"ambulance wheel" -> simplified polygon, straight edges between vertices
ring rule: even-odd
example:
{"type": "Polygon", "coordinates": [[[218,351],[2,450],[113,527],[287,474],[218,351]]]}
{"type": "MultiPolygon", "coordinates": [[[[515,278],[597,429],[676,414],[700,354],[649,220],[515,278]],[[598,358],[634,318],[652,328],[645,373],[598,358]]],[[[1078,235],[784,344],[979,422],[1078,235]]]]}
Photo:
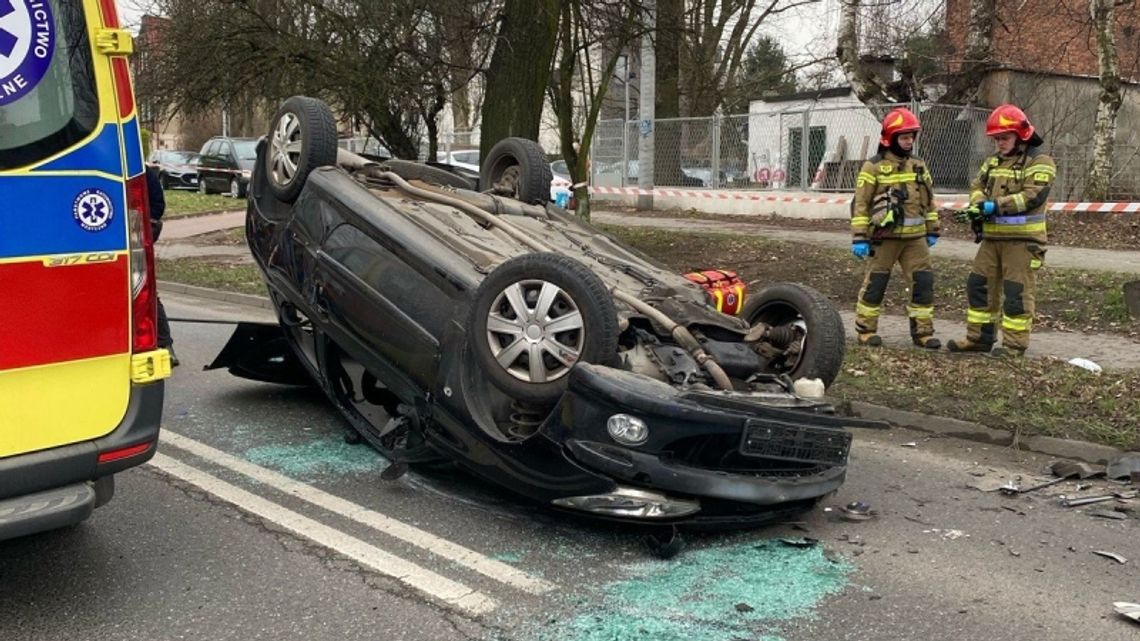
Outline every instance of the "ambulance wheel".
{"type": "Polygon", "coordinates": [[[266,175],[269,188],[276,199],[288,203],[294,202],[299,195],[310,172],[318,167],[336,164],[337,154],[336,124],[331,110],[326,103],[317,99],[303,96],[293,96],[285,101],[274,116],[270,130],[268,145],[264,154],[266,175]]]}
{"type": "Polygon", "coordinates": [[[770,361],[770,372],[780,374],[785,374],[794,380],[801,378],[818,378],[828,387],[835,380],[841,368],[845,351],[845,334],[841,317],[833,305],[819,291],[803,285],[787,283],[770,285],[746,300],[741,315],[751,326],[762,322],[772,327],[769,333],[772,344],[783,352],[770,361]]]}

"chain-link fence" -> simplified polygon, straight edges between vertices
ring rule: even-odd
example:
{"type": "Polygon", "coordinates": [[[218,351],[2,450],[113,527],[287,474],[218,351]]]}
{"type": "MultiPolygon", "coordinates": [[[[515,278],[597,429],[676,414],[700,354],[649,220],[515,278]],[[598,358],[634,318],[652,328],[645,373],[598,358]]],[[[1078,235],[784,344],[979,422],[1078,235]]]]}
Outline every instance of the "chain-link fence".
{"type": "MultiPolygon", "coordinates": [[[[852,192],[861,163],[877,153],[881,118],[893,105],[878,107],[873,111],[865,106],[824,107],[817,105],[794,108],[759,103],[749,115],[655,120],[653,124],[654,146],[653,186],[659,187],[810,190],[836,192],[852,192]]],[[[988,109],[939,104],[903,104],[921,117],[922,127],[914,152],[927,163],[936,190],[943,192],[965,192],[984,159],[993,152],[993,144],[984,134],[988,109]]],[[[641,123],[609,120],[599,122],[591,148],[592,183],[596,186],[613,187],[638,186],[641,123]]],[[[1091,156],[1092,144],[1073,146],[1054,145],[1051,151],[1059,168],[1053,199],[1077,199],[1084,187],[1091,156]]],[[[1110,192],[1119,199],[1140,197],[1140,147],[1118,146],[1110,192]]]]}

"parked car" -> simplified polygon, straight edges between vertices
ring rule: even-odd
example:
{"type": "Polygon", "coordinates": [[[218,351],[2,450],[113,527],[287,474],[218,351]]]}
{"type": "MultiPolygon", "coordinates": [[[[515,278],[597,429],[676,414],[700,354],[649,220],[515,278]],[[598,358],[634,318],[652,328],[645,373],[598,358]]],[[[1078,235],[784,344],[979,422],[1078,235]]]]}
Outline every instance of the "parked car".
{"type": "Polygon", "coordinates": [[[438,163],[466,169],[478,173],[480,170],[480,153],[478,149],[473,150],[463,150],[447,152],[439,152],[436,159],[438,163]]]}
{"type": "Polygon", "coordinates": [[[183,189],[198,190],[198,165],[200,158],[198,154],[190,151],[161,150],[152,152],[147,163],[156,167],[163,189],[183,189]]]}
{"type": "Polygon", "coordinates": [[[236,199],[246,197],[251,173],[256,157],[257,138],[231,138],[218,136],[208,140],[201,149],[198,169],[199,177],[198,191],[202,194],[225,193],[236,199]]]}
{"type": "Polygon", "coordinates": [[[247,240],[279,319],[276,325],[242,323],[212,365],[252,379],[284,383],[316,382],[345,419],[352,435],[365,440],[398,465],[445,459],[492,483],[551,507],[609,519],[671,525],[683,522],[714,526],[764,523],[809,509],[844,482],[851,436],[845,428],[880,424],[835,415],[820,389],[837,377],[844,354],[844,329],[838,314],[822,294],[798,284],[773,284],[747,299],[741,317],[716,312],[707,291],[556,206],[545,202],[551,170],[536,143],[513,137],[495,144],[481,169],[486,194],[465,189],[466,179],[436,167],[404,161],[373,162],[336,149],[330,109],[318,100],[297,96],[285,101],[274,118],[270,138],[259,144],[246,220],[247,240]]]}

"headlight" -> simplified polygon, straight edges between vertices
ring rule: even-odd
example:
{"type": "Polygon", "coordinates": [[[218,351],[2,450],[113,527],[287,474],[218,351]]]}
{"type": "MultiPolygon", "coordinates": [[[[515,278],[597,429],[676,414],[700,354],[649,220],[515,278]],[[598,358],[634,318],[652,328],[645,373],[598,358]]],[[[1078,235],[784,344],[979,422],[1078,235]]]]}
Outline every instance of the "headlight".
{"type": "Polygon", "coordinates": [[[607,430],[610,436],[619,444],[630,446],[640,445],[646,442],[649,436],[647,424],[639,418],[626,414],[620,414],[611,415],[607,421],[607,430]]]}

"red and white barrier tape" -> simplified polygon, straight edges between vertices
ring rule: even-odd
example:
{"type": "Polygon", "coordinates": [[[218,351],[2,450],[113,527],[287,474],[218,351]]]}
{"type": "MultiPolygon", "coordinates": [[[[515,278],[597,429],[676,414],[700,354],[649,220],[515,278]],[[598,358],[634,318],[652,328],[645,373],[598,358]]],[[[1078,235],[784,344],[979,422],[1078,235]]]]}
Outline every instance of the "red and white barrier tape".
{"type": "MultiPolygon", "coordinates": [[[[759,202],[775,202],[805,204],[850,204],[851,196],[835,197],[818,197],[782,196],[767,192],[720,190],[683,190],[663,188],[648,190],[636,188],[606,187],[590,187],[591,194],[644,195],[671,197],[687,197],[714,200],[739,200],[759,202]]],[[[1049,211],[1120,213],[1140,213],[1140,202],[1056,202],[1049,205],[1049,211]]],[[[966,207],[969,203],[965,201],[937,201],[939,208],[960,209],[966,207]]]]}

